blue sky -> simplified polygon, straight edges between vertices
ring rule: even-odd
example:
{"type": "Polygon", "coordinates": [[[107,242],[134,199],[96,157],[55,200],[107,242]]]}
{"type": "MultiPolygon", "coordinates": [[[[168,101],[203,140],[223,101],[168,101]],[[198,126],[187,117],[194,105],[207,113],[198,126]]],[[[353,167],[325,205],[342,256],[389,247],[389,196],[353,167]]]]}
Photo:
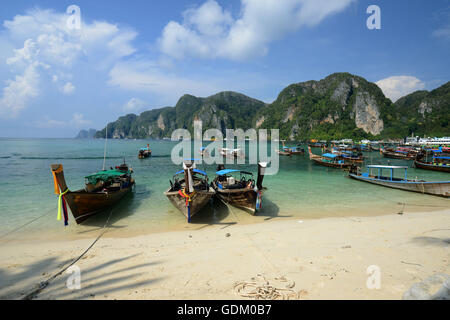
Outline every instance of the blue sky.
{"type": "Polygon", "coordinates": [[[266,102],[272,102],[283,88],[292,83],[310,80],[319,80],[334,72],[350,72],[377,83],[392,100],[419,89],[431,90],[450,80],[450,0],[425,1],[301,0],[280,0],[110,1],[17,0],[4,2],[0,15],[0,137],[73,137],[82,128],[102,128],[107,122],[127,113],[139,113],[145,110],[175,105],[181,95],[187,93],[199,96],[206,96],[225,90],[238,91],[266,102]],[[366,25],[368,7],[374,4],[381,8],[381,30],[369,30],[366,25]],[[75,4],[81,9],[81,24],[79,29],[68,29],[66,8],[75,4]]]}

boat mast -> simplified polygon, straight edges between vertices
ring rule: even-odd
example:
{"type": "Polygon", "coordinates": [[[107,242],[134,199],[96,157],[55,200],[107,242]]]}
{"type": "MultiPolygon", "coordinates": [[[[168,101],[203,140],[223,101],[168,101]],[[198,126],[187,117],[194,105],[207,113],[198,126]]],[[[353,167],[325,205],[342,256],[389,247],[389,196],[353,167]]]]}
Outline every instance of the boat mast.
{"type": "Polygon", "coordinates": [[[105,133],[105,140],[104,153],[103,166],[103,170],[102,168],[103,172],[105,169],[106,153],[107,142],[107,138],[108,134],[107,135],[108,130],[107,132],[108,128],[108,124],[107,122],[105,133]]]}

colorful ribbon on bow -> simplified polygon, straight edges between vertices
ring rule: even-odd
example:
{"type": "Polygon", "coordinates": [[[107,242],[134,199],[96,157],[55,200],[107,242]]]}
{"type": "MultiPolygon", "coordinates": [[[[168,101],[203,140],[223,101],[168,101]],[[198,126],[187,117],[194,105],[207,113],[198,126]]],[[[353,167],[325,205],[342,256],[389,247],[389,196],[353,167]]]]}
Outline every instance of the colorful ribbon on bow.
{"type": "Polygon", "coordinates": [[[191,203],[191,198],[195,192],[194,192],[191,194],[187,194],[185,191],[185,189],[181,190],[178,191],[178,192],[180,196],[186,199],[186,206],[190,205],[189,204],[190,201],[191,203]]]}
{"type": "Polygon", "coordinates": [[[61,219],[61,208],[63,208],[64,217],[64,221],[65,225],[68,225],[68,218],[66,202],[65,203],[64,195],[70,190],[66,189],[65,191],[59,194],[58,201],[58,207],[57,220],[60,221],[61,219]]]}

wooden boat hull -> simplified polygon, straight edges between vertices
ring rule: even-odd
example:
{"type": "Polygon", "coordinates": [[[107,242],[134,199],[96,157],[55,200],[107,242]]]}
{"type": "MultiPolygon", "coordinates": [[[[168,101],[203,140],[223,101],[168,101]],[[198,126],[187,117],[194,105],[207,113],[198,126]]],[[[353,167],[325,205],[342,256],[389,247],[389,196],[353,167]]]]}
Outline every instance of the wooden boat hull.
{"type": "Polygon", "coordinates": [[[344,158],[344,161],[350,163],[364,163],[364,158],[344,158]]]}
{"type": "Polygon", "coordinates": [[[244,189],[218,189],[214,182],[212,184],[215,191],[216,191],[216,195],[221,201],[225,203],[244,210],[248,212],[253,215],[257,212],[257,204],[256,206],[258,196],[258,192],[253,189],[248,188],[244,189]]]}
{"type": "Polygon", "coordinates": [[[344,169],[350,168],[353,165],[350,163],[335,163],[322,161],[321,159],[315,158],[310,159],[312,160],[316,163],[323,166],[335,168],[344,169]]]}
{"type": "Polygon", "coordinates": [[[142,154],[138,154],[138,158],[141,159],[149,158],[151,156],[151,152],[146,152],[142,154]]]}
{"type": "Polygon", "coordinates": [[[204,190],[196,191],[191,197],[191,201],[189,202],[189,206],[186,206],[186,198],[182,197],[177,191],[170,191],[170,188],[164,193],[172,204],[187,218],[189,222],[192,217],[197,213],[210,201],[211,197],[215,194],[214,190],[210,186],[209,190],[204,190]]]}
{"type": "Polygon", "coordinates": [[[399,153],[392,152],[386,151],[382,151],[383,156],[387,158],[397,159],[408,160],[414,160],[415,158],[415,156],[410,155],[406,155],[399,153]]]}
{"type": "Polygon", "coordinates": [[[278,149],[277,153],[280,155],[286,156],[290,156],[294,153],[290,152],[280,151],[278,149]]]}
{"type": "Polygon", "coordinates": [[[323,144],[308,144],[309,147],[314,148],[326,148],[327,146],[323,144]]]}
{"type": "Polygon", "coordinates": [[[75,220],[78,225],[90,217],[107,209],[110,208],[119,201],[127,194],[131,192],[134,181],[129,187],[112,192],[105,192],[89,193],[83,190],[69,192],[64,196],[75,220]]]}
{"type": "Polygon", "coordinates": [[[450,166],[442,166],[436,165],[429,163],[423,162],[416,160],[414,162],[416,168],[420,168],[421,169],[437,171],[441,172],[445,172],[450,173],[450,166]]]}
{"type": "Polygon", "coordinates": [[[134,179],[130,177],[128,185],[126,187],[114,189],[109,189],[105,191],[93,192],[88,192],[83,189],[76,191],[70,191],[67,186],[64,175],[63,169],[61,164],[53,164],[51,167],[58,186],[54,188],[58,188],[62,193],[65,189],[64,198],[68,205],[77,224],[81,223],[90,217],[107,209],[113,206],[127,194],[131,192],[132,188],[135,183],[134,179]]]}
{"type": "Polygon", "coordinates": [[[351,173],[348,175],[353,179],[383,186],[402,190],[434,195],[444,197],[450,197],[450,181],[436,182],[432,182],[405,180],[392,181],[386,178],[386,180],[382,180],[372,177],[366,177],[351,173]]]}

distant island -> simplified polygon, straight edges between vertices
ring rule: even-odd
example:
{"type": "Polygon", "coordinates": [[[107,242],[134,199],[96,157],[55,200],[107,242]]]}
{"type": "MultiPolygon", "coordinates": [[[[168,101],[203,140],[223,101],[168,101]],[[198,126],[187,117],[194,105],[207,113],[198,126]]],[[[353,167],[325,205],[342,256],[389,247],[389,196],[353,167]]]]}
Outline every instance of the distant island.
{"type": "Polygon", "coordinates": [[[75,138],[78,139],[91,139],[95,138],[97,131],[96,129],[91,129],[87,130],[81,130],[75,138]]]}
{"type": "MultiPolygon", "coordinates": [[[[122,139],[129,138],[161,138],[170,137],[173,130],[179,128],[185,128],[192,131],[194,120],[203,120],[203,129],[216,128],[222,130],[240,128],[246,130],[250,128],[261,129],[280,128],[280,138],[297,141],[311,139],[327,140],[348,138],[353,139],[374,139],[403,138],[412,134],[420,136],[450,136],[449,122],[450,118],[450,81],[433,91],[418,91],[405,96],[394,103],[386,97],[377,85],[361,77],[347,73],[334,73],[322,80],[302,82],[290,85],[281,92],[273,103],[268,104],[236,92],[221,92],[206,98],[201,98],[190,95],[183,95],[174,107],[168,107],[146,111],[139,115],[129,114],[121,117],[114,122],[108,124],[108,138],[122,139]]],[[[95,132],[94,138],[105,138],[105,129],[95,132]]],[[[92,129],[88,133],[81,131],[79,137],[92,134],[92,129]]]]}

